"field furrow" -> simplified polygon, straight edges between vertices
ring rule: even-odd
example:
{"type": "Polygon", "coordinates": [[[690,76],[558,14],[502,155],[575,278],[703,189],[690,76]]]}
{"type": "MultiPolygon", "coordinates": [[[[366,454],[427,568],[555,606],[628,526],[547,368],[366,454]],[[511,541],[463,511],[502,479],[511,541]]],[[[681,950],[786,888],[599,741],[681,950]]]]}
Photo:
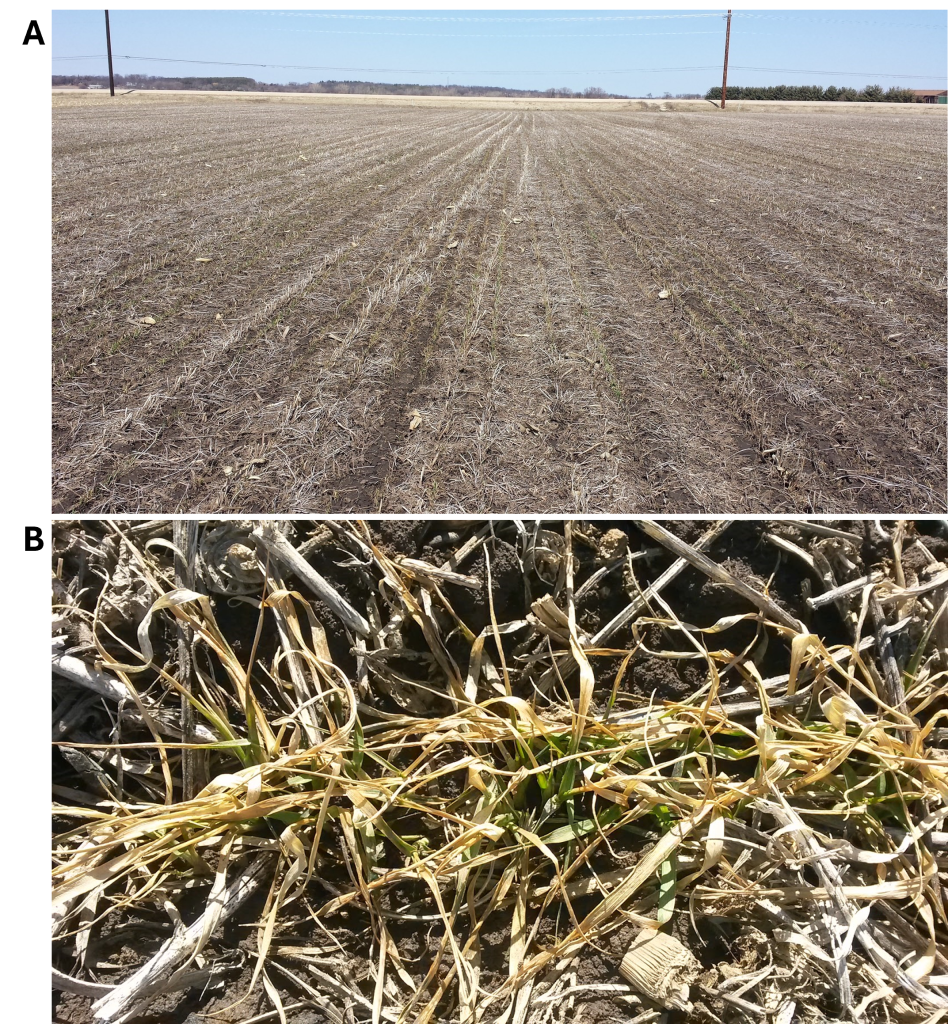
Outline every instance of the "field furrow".
{"type": "Polygon", "coordinates": [[[605,106],[551,110],[250,102],[135,101],[75,104],[53,111],[53,506],[61,512],[894,512],[941,512],[946,506],[946,124],[944,112],[823,113],[798,104],[758,111],[628,111],[605,106]]]}

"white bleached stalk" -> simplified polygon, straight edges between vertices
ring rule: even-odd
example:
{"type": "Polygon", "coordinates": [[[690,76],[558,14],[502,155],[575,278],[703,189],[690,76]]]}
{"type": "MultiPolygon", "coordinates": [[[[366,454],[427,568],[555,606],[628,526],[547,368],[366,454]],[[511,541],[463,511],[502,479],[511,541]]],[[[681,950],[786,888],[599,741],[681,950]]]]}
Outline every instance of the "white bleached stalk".
{"type": "MultiPolygon", "coordinates": [[[[119,680],[102,671],[91,667],[75,656],[54,652],[52,659],[52,666],[55,673],[72,682],[92,691],[116,703],[132,699],[128,690],[119,680]]],[[[145,698],[140,697],[142,704],[162,727],[175,735],[180,735],[180,725],[169,718],[167,713],[152,709],[145,698]]],[[[211,743],[220,738],[205,725],[195,724],[193,730],[195,741],[211,743]]],[[[141,717],[138,712],[130,709],[122,712],[129,720],[140,721],[141,717]]]]}
{"type": "Polygon", "coordinates": [[[312,590],[341,620],[353,632],[364,637],[370,635],[371,629],[364,617],[358,612],[300,555],[287,538],[280,533],[272,522],[262,522],[251,534],[273,556],[308,585],[312,590]]]}
{"type": "Polygon", "coordinates": [[[237,910],[262,882],[269,857],[260,856],[229,885],[222,895],[220,908],[209,908],[192,924],[169,939],[156,955],[131,976],[94,1004],[92,1008],[94,1019],[119,1024],[130,1019],[132,1011],[140,1008],[138,1004],[161,991],[169,982],[167,975],[180,963],[188,957],[203,935],[207,915],[219,911],[218,924],[222,923],[237,910]]]}
{"type": "Polygon", "coordinates": [[[808,630],[803,623],[782,609],[769,598],[735,577],[722,566],[708,558],[690,545],[682,541],[656,522],[649,520],[632,520],[641,530],[701,571],[714,581],[735,591],[766,614],[774,621],[792,629],[798,633],[806,634],[808,630]]]}

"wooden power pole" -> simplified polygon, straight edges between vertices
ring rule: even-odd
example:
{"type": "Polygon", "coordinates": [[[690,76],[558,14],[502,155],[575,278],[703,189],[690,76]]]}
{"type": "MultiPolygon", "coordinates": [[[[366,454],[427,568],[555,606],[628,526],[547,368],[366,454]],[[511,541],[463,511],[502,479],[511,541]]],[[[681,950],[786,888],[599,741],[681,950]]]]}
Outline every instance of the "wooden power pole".
{"type": "Polygon", "coordinates": [[[731,23],[731,10],[729,9],[727,15],[727,23],[723,70],[721,109],[725,109],[726,97],[727,69],[730,31],[731,23]]]}
{"type": "Polygon", "coordinates": [[[111,42],[110,37],[109,14],[108,10],[105,10],[105,20],[107,44],[110,88],[110,95],[114,98],[114,80],[111,42]]]}

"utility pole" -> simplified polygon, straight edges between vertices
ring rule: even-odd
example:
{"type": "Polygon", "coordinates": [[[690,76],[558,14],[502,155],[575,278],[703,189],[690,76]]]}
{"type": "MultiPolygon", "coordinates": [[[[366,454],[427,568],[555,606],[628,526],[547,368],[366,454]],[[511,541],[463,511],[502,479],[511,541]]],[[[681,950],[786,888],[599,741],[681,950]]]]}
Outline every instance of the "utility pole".
{"type": "Polygon", "coordinates": [[[729,9],[727,15],[726,41],[725,45],[723,71],[721,109],[725,109],[728,55],[731,20],[731,10],[729,9]]]}
{"type": "Polygon", "coordinates": [[[109,14],[108,10],[105,10],[105,20],[108,58],[110,89],[110,95],[114,98],[114,80],[111,42],[110,37],[109,14]]]}

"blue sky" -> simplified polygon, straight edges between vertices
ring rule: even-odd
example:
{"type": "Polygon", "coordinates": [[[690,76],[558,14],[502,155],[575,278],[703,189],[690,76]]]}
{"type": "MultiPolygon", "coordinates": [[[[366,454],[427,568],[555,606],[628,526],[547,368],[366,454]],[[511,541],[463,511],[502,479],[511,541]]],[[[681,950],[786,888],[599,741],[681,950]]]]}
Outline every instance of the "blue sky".
{"type": "MultiPolygon", "coordinates": [[[[172,63],[116,57],[115,72],[175,75],[244,75],[269,82],[357,79],[370,81],[502,85],[515,88],[602,87],[608,91],[635,96],[704,92],[719,82],[726,26],[721,11],[653,10],[338,10],[334,11],[170,10],[110,10],[112,44],[115,55],[172,59],[172,63]],[[210,64],[206,61],[301,67],[245,67],[210,64]]],[[[948,71],[948,14],[943,10],[769,10],[734,12],[731,34],[728,85],[767,85],[785,83],[863,86],[872,82],[916,88],[945,88],[948,71]]],[[[106,74],[103,11],[52,11],[52,71],[57,74],[106,74]]]]}

